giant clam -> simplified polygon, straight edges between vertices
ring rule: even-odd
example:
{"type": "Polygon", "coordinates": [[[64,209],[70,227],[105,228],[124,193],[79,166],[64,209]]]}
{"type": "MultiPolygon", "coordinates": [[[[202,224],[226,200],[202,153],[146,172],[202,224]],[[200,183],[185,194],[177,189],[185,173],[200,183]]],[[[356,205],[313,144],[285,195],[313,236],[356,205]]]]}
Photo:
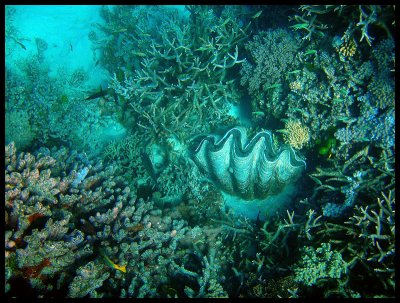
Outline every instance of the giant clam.
{"type": "Polygon", "coordinates": [[[234,128],[230,130],[220,139],[212,135],[205,137],[194,151],[192,157],[194,161],[203,173],[219,187],[222,191],[228,194],[233,195],[245,200],[265,199],[270,196],[278,194],[289,184],[297,180],[304,169],[306,165],[304,160],[289,146],[275,150],[273,142],[272,135],[269,131],[262,131],[256,134],[248,143],[244,128],[234,128]]]}

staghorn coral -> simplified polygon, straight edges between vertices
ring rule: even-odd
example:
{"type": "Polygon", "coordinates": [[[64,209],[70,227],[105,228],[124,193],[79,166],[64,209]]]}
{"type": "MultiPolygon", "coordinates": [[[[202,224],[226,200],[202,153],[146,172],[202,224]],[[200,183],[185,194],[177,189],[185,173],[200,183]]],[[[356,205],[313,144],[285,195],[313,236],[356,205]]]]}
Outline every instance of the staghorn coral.
{"type": "Polygon", "coordinates": [[[393,189],[386,194],[382,193],[382,197],[378,197],[376,204],[363,207],[359,205],[355,207],[354,215],[349,218],[345,223],[352,226],[348,231],[349,235],[357,236],[358,240],[356,243],[349,243],[347,247],[353,258],[350,263],[352,267],[359,262],[365,266],[378,277],[379,280],[383,285],[385,289],[394,291],[395,285],[394,277],[395,235],[395,193],[393,189]]]}
{"type": "Polygon", "coordinates": [[[332,5],[301,5],[298,9],[298,13],[289,18],[297,24],[290,26],[295,30],[301,30],[306,32],[306,35],[301,39],[310,41],[313,36],[324,37],[330,29],[336,30],[339,28],[343,30],[343,38],[348,39],[355,37],[359,38],[359,42],[365,41],[370,47],[375,38],[368,32],[371,27],[375,30],[379,28],[383,29],[387,37],[392,37],[392,31],[394,6],[386,5],[332,5]],[[335,26],[331,26],[331,22],[335,22],[335,26]],[[339,20],[339,27],[337,24],[339,20]]]}
{"type": "Polygon", "coordinates": [[[342,255],[348,264],[349,275],[347,281],[336,291],[344,295],[350,296],[355,292],[364,297],[375,295],[386,297],[390,297],[394,296],[395,285],[394,278],[394,258],[395,214],[394,209],[395,203],[394,190],[390,190],[386,195],[382,193],[375,203],[364,203],[364,205],[356,205],[345,223],[334,222],[329,222],[319,233],[324,237],[329,238],[342,253],[342,255]],[[364,277],[365,283],[362,285],[353,282],[355,272],[364,277]]]}
{"type": "MultiPolygon", "coordinates": [[[[231,104],[238,104],[238,92],[228,70],[235,70],[240,63],[238,43],[248,35],[238,24],[237,20],[230,18],[225,19],[215,17],[212,11],[205,13],[192,14],[193,22],[187,23],[183,18],[169,11],[164,12],[163,19],[158,19],[162,10],[154,13],[152,18],[161,23],[160,30],[155,31],[152,27],[147,26],[140,29],[136,28],[132,30],[144,38],[138,39],[132,39],[132,33],[120,33],[120,39],[127,42],[122,47],[126,56],[134,56],[129,62],[136,61],[137,66],[121,71],[110,70],[113,75],[109,85],[119,96],[121,106],[127,109],[130,117],[134,119],[134,123],[148,132],[151,143],[164,143],[165,138],[175,137],[181,142],[193,135],[200,132],[209,131],[209,127],[221,122],[228,125],[230,117],[228,114],[231,104]],[[211,15],[218,23],[210,25],[207,20],[211,15]],[[197,27],[197,23],[205,23],[205,27],[197,27]]],[[[134,16],[137,10],[132,8],[134,16]]],[[[129,28],[133,24],[124,24],[129,28]]],[[[114,13],[118,14],[118,8],[114,13]]]]}
{"type": "Polygon", "coordinates": [[[187,275],[189,273],[188,277],[196,278],[199,288],[197,293],[190,287],[186,286],[184,290],[188,297],[193,298],[193,297],[198,298],[204,297],[209,298],[224,298],[228,297],[226,292],[220,283],[224,280],[224,277],[218,276],[221,270],[221,266],[219,262],[217,262],[217,247],[223,244],[218,240],[210,250],[208,256],[204,256],[202,259],[202,266],[203,266],[201,274],[196,273],[192,273],[181,267],[178,267],[179,274],[183,274],[187,275]]]}

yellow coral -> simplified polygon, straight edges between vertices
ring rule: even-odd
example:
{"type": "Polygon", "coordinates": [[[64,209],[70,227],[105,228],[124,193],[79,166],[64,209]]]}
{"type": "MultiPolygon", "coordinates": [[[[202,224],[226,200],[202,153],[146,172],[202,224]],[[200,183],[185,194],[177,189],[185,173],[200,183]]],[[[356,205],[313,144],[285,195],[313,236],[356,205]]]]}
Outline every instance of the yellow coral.
{"type": "Polygon", "coordinates": [[[302,88],[302,85],[300,81],[296,80],[294,81],[290,83],[289,82],[289,87],[291,91],[297,92],[301,92],[302,88]]]}
{"type": "Polygon", "coordinates": [[[356,43],[355,43],[354,39],[346,41],[345,41],[342,47],[339,48],[339,52],[344,56],[347,57],[351,57],[355,54],[357,47],[356,43]]]}
{"type": "Polygon", "coordinates": [[[296,121],[290,120],[286,122],[285,127],[284,133],[283,135],[285,143],[288,144],[294,148],[299,149],[300,149],[306,144],[307,144],[310,138],[309,134],[309,130],[307,126],[303,125],[300,121],[296,121]]]}

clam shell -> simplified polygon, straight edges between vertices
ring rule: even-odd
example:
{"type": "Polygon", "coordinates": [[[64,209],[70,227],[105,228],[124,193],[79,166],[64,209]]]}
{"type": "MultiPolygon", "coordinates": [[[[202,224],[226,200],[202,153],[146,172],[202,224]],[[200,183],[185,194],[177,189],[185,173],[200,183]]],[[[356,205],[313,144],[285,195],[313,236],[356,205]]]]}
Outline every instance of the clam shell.
{"type": "Polygon", "coordinates": [[[193,153],[193,160],[203,173],[223,191],[229,194],[234,195],[246,200],[261,199],[280,193],[286,185],[297,180],[306,166],[305,161],[289,146],[280,149],[275,151],[272,138],[272,134],[268,131],[262,131],[258,133],[248,142],[244,128],[234,128],[230,130],[220,139],[212,135],[203,139],[193,153]]]}

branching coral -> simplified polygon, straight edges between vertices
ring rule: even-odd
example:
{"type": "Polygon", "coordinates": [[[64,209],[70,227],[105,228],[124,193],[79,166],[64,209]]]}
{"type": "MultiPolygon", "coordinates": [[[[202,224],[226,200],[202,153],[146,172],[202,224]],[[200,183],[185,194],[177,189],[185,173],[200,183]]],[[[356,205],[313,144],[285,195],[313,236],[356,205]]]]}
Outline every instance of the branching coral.
{"type": "Polygon", "coordinates": [[[166,11],[159,31],[153,32],[154,28],[143,28],[138,35],[155,36],[154,40],[143,38],[146,43],[139,43],[132,40],[132,33],[120,33],[121,37],[131,42],[129,47],[125,46],[127,56],[132,53],[133,45],[137,44],[135,51],[141,55],[136,59],[140,65],[127,71],[122,76],[115,73],[111,81],[110,86],[120,97],[137,120],[137,125],[152,133],[153,138],[161,138],[173,135],[181,140],[193,134],[205,131],[205,125],[212,125],[223,120],[228,121],[229,103],[237,103],[237,92],[234,86],[234,82],[226,72],[240,64],[238,43],[247,36],[246,31],[239,27],[236,20],[217,18],[213,15],[212,11],[207,13],[197,11],[198,7],[193,11],[191,17],[196,20],[188,25],[181,18],[166,11]],[[217,23],[208,24],[206,20],[209,16],[213,17],[217,23]],[[209,25],[205,27],[195,27],[199,21],[209,25]]]}
{"type": "MultiPolygon", "coordinates": [[[[362,289],[363,295],[367,295],[371,292],[378,292],[390,296],[394,294],[395,285],[394,276],[394,257],[395,221],[395,204],[394,189],[386,194],[382,193],[382,198],[378,197],[376,203],[363,206],[359,205],[354,207],[354,214],[343,224],[338,224],[328,223],[326,229],[321,232],[331,238],[342,250],[344,255],[348,261],[350,269],[362,273],[371,277],[373,285],[368,289],[362,289]],[[345,235],[345,238],[339,235],[345,235]]],[[[355,287],[359,292],[361,287],[355,287]]]]}
{"type": "MultiPolygon", "coordinates": [[[[17,153],[13,143],[6,147],[6,266],[7,290],[11,292],[15,291],[14,278],[19,277],[26,280],[39,294],[46,295],[52,291],[60,291],[71,297],[96,297],[105,295],[98,288],[112,289],[121,288],[120,296],[151,297],[160,296],[160,286],[166,284],[174,284],[176,279],[182,282],[176,285],[181,295],[193,295],[196,291],[201,296],[211,295],[222,296],[226,294],[220,285],[221,279],[215,270],[220,266],[217,251],[210,251],[210,259],[200,257],[199,261],[204,263],[204,272],[191,274],[193,281],[187,286],[192,288],[194,283],[199,283],[201,289],[193,288],[193,292],[184,289],[188,271],[182,270],[191,266],[190,252],[194,250],[200,256],[208,251],[208,246],[191,243],[194,236],[197,243],[206,243],[204,233],[195,232],[187,223],[167,208],[163,211],[154,207],[154,201],[137,198],[135,187],[129,187],[121,174],[112,164],[105,166],[101,163],[92,164],[80,154],[70,152],[66,149],[52,150],[42,149],[34,155],[27,153],[17,153]],[[98,245],[102,246],[110,260],[117,260],[127,268],[125,273],[103,265],[97,250],[98,245]],[[80,177],[80,171],[88,172],[85,177],[80,177]],[[86,258],[95,258],[91,262],[86,258]]],[[[223,249],[218,245],[217,250],[223,249]]]]}
{"type": "Polygon", "coordinates": [[[371,46],[372,42],[375,38],[371,36],[368,32],[371,26],[375,28],[379,28],[383,29],[388,37],[392,37],[391,28],[393,19],[394,6],[366,5],[301,5],[299,9],[303,14],[296,14],[290,18],[297,23],[292,26],[295,30],[304,30],[307,34],[302,38],[311,40],[312,36],[317,36],[324,37],[326,31],[331,28],[338,28],[330,25],[329,21],[334,20],[338,23],[338,16],[347,27],[343,34],[343,39],[347,40],[357,35],[360,42],[365,41],[371,46]],[[325,19],[319,18],[322,14],[325,19]],[[335,18],[331,19],[333,15],[335,18]]]}

